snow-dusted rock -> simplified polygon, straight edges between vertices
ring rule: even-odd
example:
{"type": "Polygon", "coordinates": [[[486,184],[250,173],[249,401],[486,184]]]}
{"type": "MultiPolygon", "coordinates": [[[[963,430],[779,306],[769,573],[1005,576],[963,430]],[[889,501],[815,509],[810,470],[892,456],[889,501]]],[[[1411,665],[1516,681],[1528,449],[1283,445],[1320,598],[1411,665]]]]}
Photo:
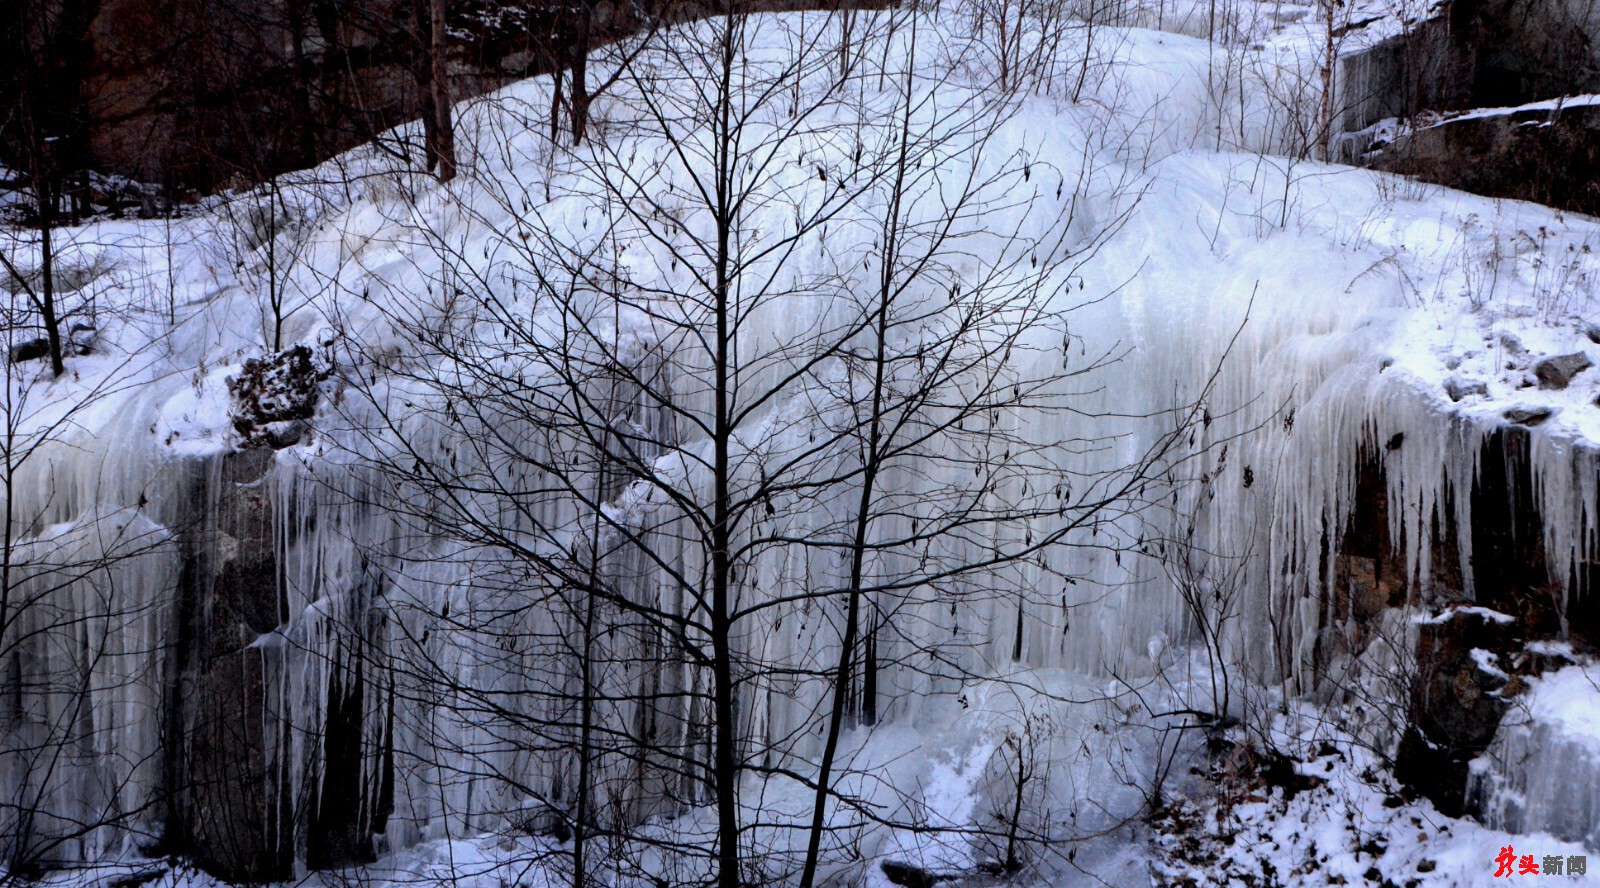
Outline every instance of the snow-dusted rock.
{"type": "Polygon", "coordinates": [[[1539,381],[1539,388],[1560,390],[1567,388],[1575,376],[1594,365],[1587,354],[1582,351],[1568,354],[1550,357],[1542,360],[1535,365],[1534,372],[1539,381]]]}

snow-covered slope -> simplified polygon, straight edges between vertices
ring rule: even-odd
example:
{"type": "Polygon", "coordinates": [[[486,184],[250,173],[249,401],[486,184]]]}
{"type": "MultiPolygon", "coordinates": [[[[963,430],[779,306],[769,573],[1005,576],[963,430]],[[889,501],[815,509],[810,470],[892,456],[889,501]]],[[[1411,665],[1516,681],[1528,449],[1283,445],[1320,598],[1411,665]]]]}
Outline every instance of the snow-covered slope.
{"type": "MultiPolygon", "coordinates": [[[[1020,336],[1004,377],[1042,386],[992,420],[1022,448],[997,494],[1026,503],[1070,478],[1082,499],[1120,489],[1115,505],[1047,550],[994,571],[963,596],[926,585],[895,594],[900,629],[881,651],[879,726],[847,737],[849,775],[891,775],[863,797],[920,804],[929,835],[863,823],[827,865],[843,879],[881,855],[952,867],[975,862],[964,830],[994,804],[1005,745],[1032,736],[1059,766],[1047,780],[1062,841],[1097,834],[1140,812],[1176,727],[1154,714],[1191,708],[1246,721],[1270,685],[1289,697],[1314,690],[1337,538],[1355,506],[1357,468],[1369,450],[1384,464],[1392,539],[1404,540],[1408,580],[1429,589],[1438,515],[1467,528],[1481,442],[1514,415],[1529,423],[1552,574],[1596,557],[1597,372],[1580,372],[1565,389],[1540,386],[1540,360],[1594,348],[1600,222],[1293,157],[1315,119],[1299,37],[1244,49],[1146,29],[1069,29],[1049,78],[997,92],[991,55],[961,13],[871,15],[856,75],[835,89],[838,22],[822,13],[751,17],[737,63],[753,99],[733,174],[748,190],[735,295],[776,293],[742,319],[749,387],[777,394],[740,427],[734,452],[754,474],[832,422],[839,370],[786,376],[804,362],[783,348],[826,326],[878,273],[886,167],[900,125],[926,139],[903,213],[915,225],[947,225],[953,248],[906,298],[921,306],[955,292],[1037,296],[1043,320],[1020,336]],[[1185,601],[1171,565],[1199,558],[1232,568],[1210,604],[1185,601]],[[929,650],[949,659],[948,671],[905,665],[929,650]],[[1203,641],[1219,661],[1200,669],[1186,647],[1203,641]]],[[[315,356],[317,412],[259,482],[271,494],[280,627],[239,627],[238,646],[260,657],[264,738],[278,827],[303,854],[307,799],[328,775],[318,737],[359,674],[366,748],[350,762],[371,789],[394,769],[383,836],[392,849],[423,843],[414,875],[443,876],[436,853],[458,848],[495,872],[553,848],[546,839],[464,839],[506,827],[532,798],[561,798],[575,764],[571,750],[508,742],[495,713],[552,718],[533,688],[574,680],[573,667],[534,648],[502,654],[507,620],[538,640],[572,625],[480,537],[429,535],[371,503],[419,489],[385,482],[383,471],[423,457],[503,481],[509,468],[473,445],[496,428],[446,423],[463,369],[491,366],[534,391],[560,369],[549,354],[635,354],[693,381],[707,374],[705,347],[687,336],[710,263],[695,251],[715,239],[698,164],[717,153],[703,87],[717,73],[699,48],[720,22],[683,25],[634,58],[618,46],[598,56],[591,139],[553,149],[545,133],[552,83],[535,78],[458,108],[463,174],[441,186],[394,156],[409,130],[278,183],[270,194],[231,195],[172,222],[105,221],[65,233],[60,262],[98,272],[74,295],[97,338],[60,381],[36,364],[11,365],[21,435],[45,440],[8,487],[27,547],[54,546],[81,562],[88,528],[118,527],[150,543],[118,570],[44,586],[38,597],[71,614],[138,612],[112,648],[53,622],[18,644],[17,675],[54,656],[87,678],[87,711],[71,693],[21,691],[20,730],[0,796],[37,792],[66,821],[119,814],[59,855],[95,858],[158,832],[165,707],[171,707],[181,559],[165,535],[207,526],[223,458],[247,442],[230,384],[252,358],[300,344],[315,356]],[[28,751],[70,741],[102,745],[41,780],[28,751]],[[552,292],[594,299],[596,324],[573,335],[552,292]],[[380,680],[357,669],[405,650],[408,668],[380,680]],[[422,683],[442,673],[456,684],[443,697],[422,683]]],[[[815,762],[841,629],[786,592],[838,586],[843,568],[776,545],[747,564],[745,649],[760,668],[799,676],[753,696],[740,716],[752,747],[791,768],[815,762]]],[[[708,446],[691,427],[712,408],[686,386],[679,434],[660,434],[642,475],[588,510],[555,492],[530,496],[513,534],[530,548],[581,544],[584,515],[639,528],[704,493],[708,446]]],[[[615,802],[658,830],[703,841],[710,816],[644,779],[629,785],[617,762],[615,802]]],[[[810,797],[778,778],[748,790],[765,847],[785,847],[810,797]]],[[[967,465],[891,474],[909,525],[937,494],[970,491],[967,465]]],[[[797,498],[778,509],[799,535],[833,526],[843,498],[797,498]]],[[[640,717],[654,670],[615,674],[617,724],[640,717]]],[[[678,581],[658,564],[622,560],[628,594],[652,598],[678,581]]],[[[706,715],[687,693],[651,704],[664,724],[689,725],[706,715]]],[[[1029,541],[1060,529],[1042,512],[1005,530],[1029,541]]],[[[1433,871],[1441,884],[1476,878],[1466,859],[1433,871]]],[[[1110,873],[1144,864],[1099,845],[1110,873]]],[[[920,334],[936,340],[953,310],[940,307],[920,334]]],[[[221,564],[228,542],[214,533],[198,545],[221,564]]],[[[979,544],[964,539],[944,557],[972,560],[979,544]]],[[[1358,725],[1326,736],[1372,743],[1358,725]]]]}

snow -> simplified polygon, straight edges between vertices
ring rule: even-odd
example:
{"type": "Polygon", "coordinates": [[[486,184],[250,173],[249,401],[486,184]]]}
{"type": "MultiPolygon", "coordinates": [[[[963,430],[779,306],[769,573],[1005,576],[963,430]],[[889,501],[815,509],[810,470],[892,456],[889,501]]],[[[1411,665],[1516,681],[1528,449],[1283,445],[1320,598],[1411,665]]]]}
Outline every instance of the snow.
{"type": "Polygon", "coordinates": [[[1485,620],[1504,625],[1515,623],[1515,618],[1511,616],[1488,608],[1476,606],[1458,606],[1448,608],[1438,614],[1432,615],[1420,615],[1412,620],[1418,624],[1442,624],[1461,616],[1474,616],[1485,620]]]}
{"type": "Polygon", "coordinates": [[[1526,701],[1529,721],[1547,724],[1566,735],[1586,744],[1600,752],[1600,701],[1600,687],[1593,669],[1574,665],[1541,676],[1534,680],[1526,701]]]}
{"type": "Polygon", "coordinates": [[[1164,828],[1155,841],[1163,853],[1153,863],[1159,884],[1179,884],[1185,877],[1197,884],[1240,885],[1269,883],[1314,885],[1369,884],[1480,886],[1500,885],[1495,858],[1507,846],[1522,854],[1593,857],[1591,848],[1541,832],[1510,834],[1466,820],[1442,816],[1427,800],[1407,800],[1386,771],[1381,755],[1345,734],[1321,712],[1296,708],[1274,726],[1283,748],[1305,750],[1305,760],[1297,770],[1316,779],[1315,787],[1290,795],[1271,787],[1215,807],[1201,827],[1186,833],[1164,828]]]}
{"type": "Polygon", "coordinates": [[[1556,112],[1568,108],[1592,107],[1600,104],[1600,95],[1592,94],[1559,97],[1510,107],[1477,108],[1463,113],[1447,116],[1433,125],[1440,126],[1461,121],[1545,111],[1556,112]]]}
{"type": "Polygon", "coordinates": [[[1525,648],[1529,653],[1542,656],[1556,657],[1575,663],[1577,659],[1573,646],[1567,642],[1544,640],[1539,640],[1528,643],[1525,648]]]}
{"type": "MultiPolygon", "coordinates": [[[[1035,742],[1057,766],[1043,790],[1108,873],[1147,863],[1092,839],[1139,812],[1174,727],[1130,689],[1195,703],[1168,675],[1189,662],[1195,620],[1154,559],[1135,554],[1147,540],[1190,540],[1194,550],[1241,562],[1235,612],[1219,615],[1218,668],[1196,707],[1246,716],[1242,675],[1294,698],[1308,691],[1333,558],[1322,540],[1351,515],[1358,455],[1384,441],[1392,538],[1404,539],[1406,571],[1424,587],[1436,566],[1427,529],[1448,503],[1466,528],[1479,448],[1514,406],[1552,411],[1530,434],[1552,571],[1596,556],[1600,371],[1585,371],[1566,391],[1534,388],[1531,368],[1541,357],[1591,349],[1600,222],[1528,204],[1492,200],[1286,155],[1316,106],[1288,93],[1315,65],[1312,8],[1250,4],[1225,43],[1134,27],[1075,34],[1061,52],[1096,60],[1078,100],[1046,90],[1025,97],[982,147],[956,133],[941,162],[982,168],[1020,199],[959,231],[967,252],[950,279],[1008,275],[1041,260],[1066,321],[1007,369],[1022,380],[1113,359],[1049,392],[1074,408],[997,419],[1044,455],[1006,494],[1044,496],[1023,482],[1055,474],[1104,491],[1199,401],[1204,413],[1136,503],[1091,530],[1127,555],[1071,545],[990,579],[1019,597],[958,606],[923,588],[895,603],[909,626],[884,661],[939,650],[990,684],[885,667],[885,723],[849,739],[848,774],[864,797],[916,807],[925,830],[888,830],[859,821],[827,863],[842,878],[889,857],[960,869],[984,862],[968,837],[1003,799],[1008,751],[1035,742]],[[1446,381],[1483,390],[1454,402],[1446,381]]],[[[325,776],[316,748],[284,737],[315,736],[329,715],[329,683],[368,647],[418,651],[462,688],[448,700],[417,686],[367,687],[366,708],[399,691],[397,810],[385,828],[395,880],[499,882],[555,851],[549,840],[510,835],[508,816],[561,786],[571,749],[509,752],[483,701],[516,698],[538,719],[537,683],[570,681],[543,648],[507,656],[489,629],[515,618],[537,639],[571,630],[572,616],[505,579],[511,569],[467,540],[425,537],[367,505],[390,495],[372,464],[410,448],[472,460],[471,436],[447,427],[429,361],[406,329],[463,326],[441,277],[492,293],[547,342],[562,320],[519,287],[625,222],[601,178],[622,176],[661,204],[682,199],[686,230],[707,224],[684,198],[686,173],[632,102],[647,85],[623,77],[596,105],[596,145],[552,152],[533,125],[549,104],[550,80],[540,77],[460,106],[463,177],[443,187],[367,147],[278,183],[287,222],[263,225],[259,194],[224,195],[191,219],[98,222],[64,233],[63,261],[110,269],[81,290],[104,346],[56,382],[13,364],[13,399],[29,396],[22,432],[46,443],[10,491],[31,548],[90,546],[82,529],[114,520],[154,542],[116,587],[140,603],[138,625],[115,627],[93,581],[59,589],[63,609],[92,616],[111,655],[93,669],[92,704],[115,773],[76,767],[43,791],[70,814],[114,788],[125,811],[156,798],[162,640],[171,634],[178,560],[165,534],[189,526],[217,494],[221,457],[240,445],[228,383],[245,360],[272,350],[271,296],[285,305],[284,344],[336,351],[342,376],[327,385],[314,436],[282,452],[261,483],[273,498],[285,625],[250,644],[268,679],[265,745],[289,810],[325,776]],[[396,436],[372,441],[355,435],[365,390],[403,406],[396,436]],[[375,634],[366,616],[380,606],[391,619],[375,634]]],[[[1279,727],[1320,788],[1231,806],[1233,840],[1357,884],[1369,869],[1435,884],[1477,884],[1508,834],[1441,817],[1424,803],[1389,807],[1379,759],[1353,732],[1313,740],[1296,724],[1279,727]],[[1386,854],[1354,851],[1376,834],[1391,837],[1386,854]]],[[[1535,684],[1526,724],[1496,739],[1501,780],[1593,767],[1595,702],[1569,668],[1535,684]]],[[[894,89],[864,89],[860,109],[831,109],[791,145],[777,123],[760,131],[795,156],[755,190],[813,208],[834,199],[808,183],[848,167],[848,134],[893,120],[894,89]]],[[[647,455],[650,482],[627,485],[599,511],[618,527],[671,529],[673,503],[704,492],[704,445],[686,439],[647,455]]],[[[762,695],[742,715],[780,761],[810,768],[819,743],[809,720],[829,689],[815,676],[762,695]]],[[[837,655],[839,630],[796,606],[769,604],[741,640],[767,665],[799,668],[837,655]]],[[[589,345],[691,376],[705,356],[671,334],[668,303],[652,318],[635,306],[604,323],[589,345]]],[[[810,390],[760,411],[739,431],[737,457],[754,465],[826,422],[810,390]]],[[[828,238],[799,244],[801,271],[764,266],[799,294],[829,256],[869,255],[871,205],[843,208],[828,238]]],[[[620,248],[611,272],[646,291],[682,292],[691,275],[669,246],[639,236],[620,248]]],[[[839,585],[838,569],[779,551],[752,564],[751,596],[839,585]]],[[[952,108],[988,106],[971,58],[918,68],[912,89],[952,108]]],[[[752,315],[748,348],[788,340],[839,307],[798,296],[752,315]]],[[[578,505],[551,495],[528,504],[522,540],[556,548],[584,539],[578,505]]],[[[823,14],[752,18],[752,57],[778,64],[794,36],[834,27],[823,14]]],[[[703,808],[668,818],[651,799],[615,791],[649,828],[703,841],[710,827],[703,808]]],[[[1494,824],[1553,853],[1582,853],[1521,803],[1494,824]]],[[[799,820],[809,800],[802,786],[774,778],[744,794],[799,820]]],[[[1199,3],[1143,10],[1151,24],[1199,34],[1199,3]]],[[[631,724],[641,675],[617,674],[612,720],[631,724]]],[[[838,502],[785,507],[797,534],[826,525],[838,502]]],[[[912,210],[934,219],[959,175],[933,182],[912,210]]],[[[656,596],[674,584],[631,561],[632,595],[656,596]]],[[[959,56],[958,22],[929,12],[923,26],[959,56]]],[[[908,515],[937,483],[899,475],[908,515]]],[[[82,860],[108,856],[121,840],[112,830],[81,844],[82,860]]],[[[904,30],[865,55],[899,60],[908,52],[904,30]]],[[[1591,799],[1559,816],[1592,830],[1600,821],[1591,799]]],[[[752,215],[751,232],[785,232],[786,212],[752,215]]],[[[692,107],[692,91],[666,81],[648,86],[692,107]]],[[[73,733],[57,710],[40,717],[37,731],[73,733]]],[[[780,360],[752,372],[752,388],[784,376],[780,360]]],[[[692,62],[651,57],[669,75],[693,76],[692,62]]],[[[793,829],[774,827],[769,846],[792,849],[793,829]]],[[[540,366],[502,363],[537,384],[540,366]]],[[[1360,40],[1392,33],[1393,15],[1360,40]]],[[[691,857],[653,862],[694,871],[691,857]]]]}
{"type": "Polygon", "coordinates": [[[1497,655],[1492,652],[1475,648],[1469,652],[1478,670],[1490,676],[1507,682],[1511,676],[1503,670],[1499,664],[1497,655]]]}

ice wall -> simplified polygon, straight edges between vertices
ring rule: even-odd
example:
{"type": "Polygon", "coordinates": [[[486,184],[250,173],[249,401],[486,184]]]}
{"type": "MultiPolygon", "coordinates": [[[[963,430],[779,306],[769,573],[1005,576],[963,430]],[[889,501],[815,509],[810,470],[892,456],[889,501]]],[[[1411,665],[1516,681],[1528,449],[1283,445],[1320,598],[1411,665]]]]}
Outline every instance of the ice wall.
{"type": "Polygon", "coordinates": [[[1488,825],[1513,832],[1544,833],[1593,848],[1600,844],[1600,781],[1600,723],[1596,719],[1597,694],[1592,666],[1570,665],[1533,679],[1532,688],[1516,699],[1487,752],[1473,763],[1468,789],[1488,825]]]}
{"type": "MultiPolygon", "coordinates": [[[[4,680],[4,753],[0,755],[0,848],[15,861],[92,859],[116,850],[130,836],[148,840],[161,833],[167,777],[163,754],[174,697],[171,646],[177,638],[180,547],[172,530],[190,513],[188,465],[171,466],[153,455],[140,421],[163,396],[158,386],[125,401],[120,415],[81,413],[64,419],[47,409],[41,426],[23,419],[8,427],[6,523],[13,531],[1,557],[5,594],[0,601],[0,650],[4,680]]],[[[15,405],[18,380],[8,373],[15,405]]]]}
{"type": "MultiPolygon", "coordinates": [[[[194,675],[174,666],[186,619],[244,675],[259,820],[242,828],[278,870],[575,811],[582,781],[591,817],[624,826],[704,804],[710,755],[703,510],[711,464],[706,327],[661,215],[628,215],[613,183],[634,182],[642,200],[692,205],[687,169],[633,114],[625,78],[603,108],[620,135],[587,155],[552,155],[529,124],[549,108],[548,82],[532,81],[464,112],[461,130],[483,138],[459,185],[440,190],[408,173],[373,172],[305,234],[290,284],[310,302],[288,328],[335,362],[308,433],[243,479],[224,473],[227,428],[188,451],[164,434],[178,411],[238,409],[210,391],[255,344],[232,329],[236,290],[182,328],[175,360],[210,365],[191,380],[155,374],[40,453],[8,485],[26,616],[6,623],[6,797],[45,799],[16,809],[6,833],[44,837],[46,857],[93,857],[184,821],[172,735],[193,727],[170,717],[194,675]],[[218,517],[243,494],[261,495],[271,529],[263,587],[218,582],[244,534],[218,517]],[[229,627],[206,616],[231,588],[269,599],[229,627]]],[[[771,768],[811,767],[841,657],[858,657],[848,698],[851,726],[932,724],[978,680],[1054,671],[1137,680],[1171,664],[1167,649],[1204,639],[1239,680],[1316,691],[1319,642],[1343,630],[1330,591],[1363,460],[1379,462],[1408,587],[1421,599],[1442,567],[1471,580],[1471,534],[1436,552],[1444,529],[1473,527],[1471,491],[1484,438],[1505,423],[1501,402],[1448,400],[1444,366],[1500,371],[1491,320],[1457,304],[1486,298],[1484,257],[1529,228],[1585,236],[1587,223],[1461,197],[1398,201],[1394,181],[1299,161],[1209,149],[1284,146],[1285,110],[1245,77],[1225,108],[1206,89],[1209,48],[1130,32],[1096,101],[1063,108],[1029,100],[982,145],[959,131],[927,165],[994,176],[993,212],[955,218],[960,245],[899,304],[904,320],[884,345],[911,384],[930,342],[958,359],[983,354],[984,338],[959,336],[963,306],[1018,298],[1037,311],[1029,326],[997,312],[988,335],[1016,331],[1014,346],[940,382],[949,391],[1007,395],[892,459],[875,483],[865,629],[872,643],[844,649],[845,545],[860,492],[858,427],[863,375],[845,345],[818,336],[858,316],[876,273],[883,194],[870,191],[785,259],[743,271],[782,295],[741,315],[741,385],[774,395],[743,419],[729,447],[737,489],[783,482],[734,534],[738,725],[745,758],[771,768]],[[926,543],[917,534],[963,509],[993,518],[926,543]],[[965,567],[1048,538],[1053,544],[980,570],[965,567]],[[821,343],[836,358],[807,368],[803,357],[821,343]],[[1173,112],[1118,116],[1118,102],[1173,112]]],[[[778,125],[762,133],[805,157],[754,186],[748,236],[785,231],[817,180],[828,184],[898,107],[891,91],[869,94],[799,137],[778,125]]],[[[1535,500],[1552,577],[1596,556],[1596,471],[1560,420],[1531,432],[1535,500]]],[[[931,227],[950,204],[951,176],[916,192],[910,217],[931,227]]],[[[1546,264],[1507,258],[1503,290],[1536,293],[1546,264]]],[[[775,18],[760,52],[781,60],[795,19],[775,18]]],[[[1543,303],[1515,316],[1581,335],[1543,303]]],[[[683,207],[678,226],[705,239],[704,215],[683,207]]],[[[1501,397],[1521,381],[1494,376],[1483,389],[1501,397]]]]}

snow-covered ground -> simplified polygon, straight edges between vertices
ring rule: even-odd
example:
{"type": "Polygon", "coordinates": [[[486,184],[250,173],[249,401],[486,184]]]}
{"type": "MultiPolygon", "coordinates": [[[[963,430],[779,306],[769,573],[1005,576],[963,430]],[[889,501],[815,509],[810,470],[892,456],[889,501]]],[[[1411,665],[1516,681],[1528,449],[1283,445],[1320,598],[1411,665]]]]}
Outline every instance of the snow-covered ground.
{"type": "MultiPolygon", "coordinates": [[[[1535,870],[1536,875],[1565,875],[1567,858],[1595,858],[1593,849],[1543,833],[1515,834],[1485,827],[1472,820],[1444,817],[1426,800],[1408,800],[1370,747],[1349,743],[1323,711],[1296,708],[1273,724],[1280,748],[1300,750],[1293,769],[1311,785],[1293,793],[1234,780],[1223,774],[1215,797],[1181,801],[1156,819],[1154,883],[1176,885],[1399,885],[1486,886],[1534,876],[1525,870],[1502,871],[1496,860],[1510,847],[1518,865],[1526,854],[1543,867],[1547,858],[1561,858],[1561,870],[1535,870]]],[[[1592,708],[1600,699],[1591,697],[1581,704],[1592,708]]]]}
{"type": "MultiPolygon", "coordinates": [[[[1080,796],[1112,806],[1099,811],[1120,820],[1114,797],[1120,791],[1143,803],[1143,791],[1129,785],[1129,778],[1162,763],[1170,768],[1163,803],[1148,816],[1056,849],[1046,873],[1004,882],[1022,886],[1173,886],[1348,885],[1485,886],[1504,884],[1507,875],[1496,861],[1510,849],[1520,867],[1526,854],[1550,876],[1550,860],[1598,862],[1593,846],[1540,833],[1510,832],[1439,814],[1430,802],[1408,797],[1386,769],[1382,752],[1350,736],[1337,709],[1267,700],[1280,712],[1269,720],[1266,738],[1235,729],[1207,752],[1197,735],[1133,719],[1101,737],[1103,746],[1075,755],[1080,796]],[[1251,758],[1266,747],[1286,752],[1290,778],[1251,758]]],[[[932,814],[927,831],[892,833],[861,848],[865,859],[836,871],[841,883],[886,888],[893,884],[877,865],[883,861],[912,862],[935,872],[971,872],[972,848],[965,833],[985,799],[981,787],[987,757],[1005,733],[971,728],[1001,713],[954,719],[941,732],[880,731],[871,743],[889,778],[917,785],[932,814]]],[[[419,844],[371,866],[308,875],[294,883],[303,886],[371,885],[380,888],[433,885],[491,888],[566,885],[544,862],[561,857],[562,841],[507,830],[419,844]]],[[[217,880],[180,861],[144,859],[130,849],[117,861],[52,873],[37,883],[48,888],[101,888],[146,883],[157,888],[211,888],[217,880]]],[[[1593,748],[1600,740],[1593,716],[1600,703],[1592,678],[1569,666],[1535,696],[1534,710],[1563,709],[1567,717],[1588,722],[1566,738],[1593,748]]],[[[1558,770],[1543,776],[1545,788],[1591,797],[1595,787],[1558,770]]],[[[691,822],[665,822],[656,828],[690,837],[705,826],[691,822]]],[[[995,878],[969,877],[942,883],[954,886],[1000,884],[995,878]]],[[[783,810],[783,794],[769,790],[761,795],[770,810],[783,810]]],[[[1140,707],[1122,696],[1129,716],[1140,707]]],[[[1513,871],[1513,879],[1531,877],[1527,868],[1513,871]]],[[[1571,880],[1585,885],[1594,871],[1571,880]]]]}

